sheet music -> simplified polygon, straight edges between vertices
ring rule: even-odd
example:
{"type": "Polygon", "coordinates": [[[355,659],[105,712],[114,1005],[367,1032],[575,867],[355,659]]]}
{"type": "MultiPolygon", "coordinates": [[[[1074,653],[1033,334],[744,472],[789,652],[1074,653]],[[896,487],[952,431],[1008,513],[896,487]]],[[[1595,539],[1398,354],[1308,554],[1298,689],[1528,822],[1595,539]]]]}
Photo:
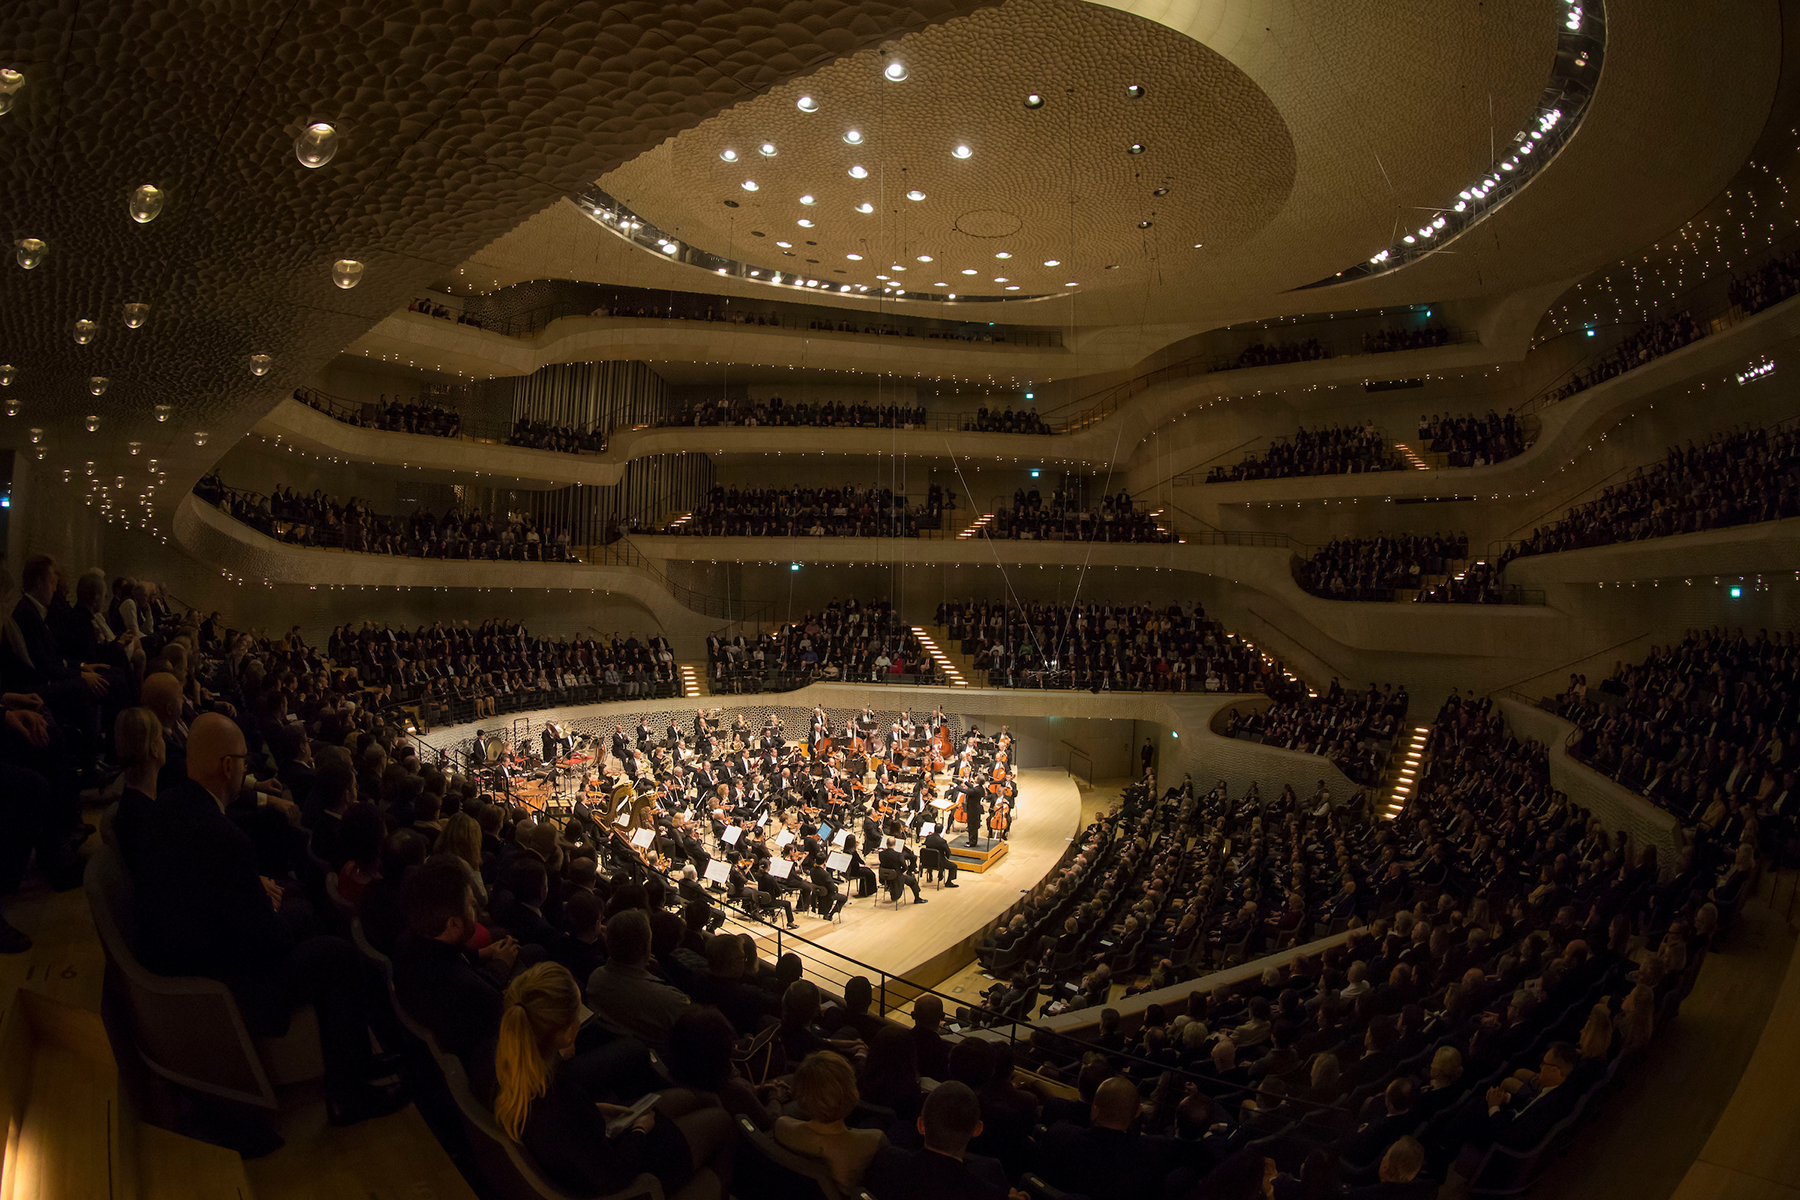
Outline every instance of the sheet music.
{"type": "Polygon", "coordinates": [[[709,863],[704,876],[706,880],[723,884],[728,883],[729,875],[729,865],[721,859],[713,859],[709,863]]]}
{"type": "Polygon", "coordinates": [[[851,863],[850,855],[841,851],[832,853],[827,857],[826,865],[829,870],[842,872],[848,869],[851,863]]]}
{"type": "Polygon", "coordinates": [[[944,812],[954,808],[954,802],[949,800],[941,799],[931,801],[931,807],[941,812],[944,812]]]}
{"type": "Polygon", "coordinates": [[[620,813],[615,819],[615,825],[619,827],[627,826],[630,822],[631,818],[631,813],[627,810],[620,813]]]}
{"type": "Polygon", "coordinates": [[[777,838],[777,847],[785,847],[795,840],[792,832],[784,828],[777,838]]]}
{"type": "Polygon", "coordinates": [[[845,845],[851,836],[850,830],[839,831],[833,840],[833,843],[841,847],[845,845]]]}
{"type": "Polygon", "coordinates": [[[647,827],[637,829],[631,840],[633,845],[639,848],[648,848],[654,839],[654,831],[647,827]]]}
{"type": "Polygon", "coordinates": [[[936,822],[926,822],[921,826],[920,833],[920,837],[927,837],[936,832],[937,826],[936,822]]]}
{"type": "Polygon", "coordinates": [[[742,831],[739,827],[733,826],[728,826],[723,832],[721,836],[721,841],[727,845],[735,845],[741,836],[742,831]]]}
{"type": "Polygon", "coordinates": [[[769,875],[780,880],[789,877],[793,867],[793,861],[783,858],[772,859],[768,868],[769,875]]]}

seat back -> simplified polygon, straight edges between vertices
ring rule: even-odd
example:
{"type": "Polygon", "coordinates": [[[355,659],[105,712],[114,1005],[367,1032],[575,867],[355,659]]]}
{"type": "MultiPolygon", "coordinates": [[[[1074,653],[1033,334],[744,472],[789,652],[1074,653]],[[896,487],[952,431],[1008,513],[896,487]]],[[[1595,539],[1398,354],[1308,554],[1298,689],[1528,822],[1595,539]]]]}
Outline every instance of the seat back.
{"type": "Polygon", "coordinates": [[[83,884],[107,960],[107,986],[129,1014],[131,1039],[144,1063],[157,1074],[182,1087],[266,1109],[277,1108],[275,1093],[233,996],[224,984],[211,978],[164,976],[149,971],[136,958],[130,940],[134,930],[132,885],[117,847],[104,844],[86,867],[83,884]]]}
{"type": "Polygon", "coordinates": [[[749,1153],[740,1158],[732,1183],[732,1194],[740,1200],[843,1200],[826,1162],[791,1151],[772,1136],[757,1128],[748,1118],[740,1116],[738,1120],[740,1140],[749,1153]]]}
{"type": "MultiPolygon", "coordinates": [[[[446,1084],[459,1112],[474,1164],[498,1200],[578,1200],[544,1179],[531,1157],[498,1126],[490,1112],[474,1097],[459,1063],[452,1056],[442,1060],[446,1084]]],[[[654,1175],[640,1174],[630,1187],[602,1200],[664,1200],[663,1190],[654,1175]]]]}

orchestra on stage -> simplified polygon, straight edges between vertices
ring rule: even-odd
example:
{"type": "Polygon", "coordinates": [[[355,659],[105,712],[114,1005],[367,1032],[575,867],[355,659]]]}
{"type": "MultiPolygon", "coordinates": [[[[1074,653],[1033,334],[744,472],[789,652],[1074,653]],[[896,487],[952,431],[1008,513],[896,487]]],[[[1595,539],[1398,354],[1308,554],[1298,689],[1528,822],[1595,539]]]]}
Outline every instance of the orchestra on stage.
{"type": "Polygon", "coordinates": [[[479,729],[469,749],[470,768],[517,807],[548,817],[566,817],[569,831],[590,842],[609,862],[659,886],[677,886],[685,899],[706,905],[710,884],[755,916],[784,915],[790,928],[802,912],[830,920],[855,896],[868,897],[882,885],[897,899],[903,886],[920,902],[918,879],[942,878],[946,887],[957,887],[956,850],[982,858],[1007,838],[1019,794],[1012,734],[1004,726],[992,737],[972,726],[958,739],[941,709],[918,721],[907,711],[886,726],[869,707],[835,724],[823,707],[816,707],[804,738],[790,741],[780,716],[770,713],[756,731],[741,712],[724,728],[722,710],[696,710],[690,726],[671,717],[659,738],[644,715],[630,731],[617,723],[609,736],[578,736],[554,722],[545,722],[535,742],[513,747],[479,729]]]}

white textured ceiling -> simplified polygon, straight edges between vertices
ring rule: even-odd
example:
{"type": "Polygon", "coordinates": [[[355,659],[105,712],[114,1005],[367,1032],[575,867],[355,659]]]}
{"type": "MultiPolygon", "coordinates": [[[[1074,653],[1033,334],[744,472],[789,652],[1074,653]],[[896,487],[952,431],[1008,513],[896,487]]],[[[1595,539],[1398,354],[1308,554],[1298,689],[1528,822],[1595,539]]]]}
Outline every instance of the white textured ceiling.
{"type": "MultiPolygon", "coordinates": [[[[906,287],[1006,277],[955,224],[972,208],[1017,215],[1022,296],[1078,280],[1074,294],[1020,304],[1016,321],[1076,325],[1190,321],[1196,328],[1271,315],[1509,293],[1571,276],[1658,236],[1711,197],[1742,161],[1763,123],[1780,64],[1779,21],[1774,0],[1655,0],[1609,5],[1606,70],[1579,134],[1535,181],[1478,227],[1432,258],[1377,279],[1296,294],[1290,290],[1360,261],[1473,181],[1526,123],[1548,78],[1560,7],[1551,0],[1493,0],[1452,6],[1430,0],[1187,0],[1100,7],[1070,0],[1011,0],[828,65],[686,131],[598,181],[680,240],[750,262],[849,274],[907,264],[906,287]],[[941,249],[957,275],[924,277],[906,257],[941,249]],[[928,194],[919,205],[892,200],[901,168],[928,194]],[[844,168],[860,160],[880,189],[874,197],[850,187],[844,168]],[[784,222],[796,258],[760,253],[784,222]],[[852,122],[873,132],[858,155],[838,139],[852,122]],[[907,64],[908,81],[888,84],[879,71],[891,57],[907,64]],[[1155,79],[1142,101],[1125,102],[1123,84],[1155,79]],[[1047,97],[1036,113],[1021,107],[1028,90],[1047,97]],[[948,155],[958,140],[976,152],[965,162],[948,155]],[[778,157],[759,159],[755,144],[775,141],[778,157]],[[1280,162],[1283,140],[1292,145],[1292,179],[1280,162]],[[814,114],[794,107],[802,93],[819,100],[814,114]],[[879,204],[870,217],[850,209],[865,197],[879,204]],[[1222,111],[1208,99],[1229,94],[1243,99],[1222,111]],[[1134,139],[1150,148],[1135,159],[1121,152],[1134,139]],[[729,142],[741,157],[735,165],[716,158],[729,142]],[[821,203],[808,210],[796,201],[809,190],[821,203]],[[1040,267],[1052,256],[1078,269],[1040,267]],[[1146,195],[1167,180],[1168,198],[1146,195]]],[[[751,296],[768,289],[664,262],[610,235],[570,205],[550,209],[465,263],[458,281],[479,289],[547,275],[751,296]]],[[[862,308],[872,300],[820,300],[862,308]]]]}

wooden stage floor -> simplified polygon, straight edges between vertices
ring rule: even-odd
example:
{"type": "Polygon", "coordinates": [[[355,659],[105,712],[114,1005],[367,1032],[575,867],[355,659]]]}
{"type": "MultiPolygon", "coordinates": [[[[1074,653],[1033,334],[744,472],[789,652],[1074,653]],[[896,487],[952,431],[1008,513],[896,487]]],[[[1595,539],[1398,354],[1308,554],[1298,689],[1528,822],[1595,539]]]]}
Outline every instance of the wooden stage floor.
{"type": "MultiPolygon", "coordinates": [[[[1052,870],[1082,826],[1082,797],[1073,779],[1062,768],[1024,768],[1019,771],[1019,804],[1014,808],[1009,852],[984,873],[960,871],[956,889],[922,885],[923,905],[916,905],[904,889],[898,910],[882,896],[853,900],[835,924],[802,914],[794,931],[733,923],[731,927],[754,933],[763,953],[771,960],[792,949],[806,960],[808,976],[833,989],[846,974],[864,973],[844,958],[930,987],[965,966],[971,953],[962,949],[1052,870]],[[830,954],[818,955],[792,937],[797,935],[830,954]]],[[[967,840],[959,834],[953,845],[967,840]]]]}

